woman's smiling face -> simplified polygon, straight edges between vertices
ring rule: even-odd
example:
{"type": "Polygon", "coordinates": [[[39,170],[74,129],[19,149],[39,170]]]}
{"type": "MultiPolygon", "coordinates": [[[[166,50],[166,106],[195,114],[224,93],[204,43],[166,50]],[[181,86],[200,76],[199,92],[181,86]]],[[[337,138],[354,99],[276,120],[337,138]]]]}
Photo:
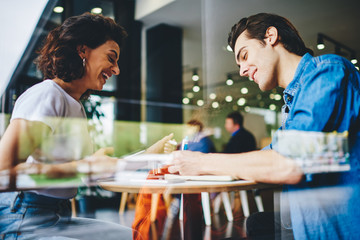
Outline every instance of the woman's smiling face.
{"type": "Polygon", "coordinates": [[[117,75],[121,72],[117,63],[119,59],[120,49],[119,45],[113,40],[109,40],[95,49],[92,49],[84,45],[81,51],[84,53],[79,55],[83,58],[85,57],[85,70],[83,78],[86,89],[97,90],[102,90],[105,83],[107,79],[113,75],[117,75]]]}

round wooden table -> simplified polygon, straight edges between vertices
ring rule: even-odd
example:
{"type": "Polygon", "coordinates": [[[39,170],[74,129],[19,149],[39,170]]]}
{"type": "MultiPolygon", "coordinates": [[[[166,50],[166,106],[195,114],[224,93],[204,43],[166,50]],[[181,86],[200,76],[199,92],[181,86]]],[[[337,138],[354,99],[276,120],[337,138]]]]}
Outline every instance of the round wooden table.
{"type": "Polygon", "coordinates": [[[249,181],[241,180],[225,182],[215,181],[191,181],[179,182],[175,183],[171,181],[163,180],[154,180],[128,179],[126,180],[102,181],[98,183],[100,186],[106,190],[114,192],[120,192],[139,193],[141,190],[141,193],[152,193],[175,194],[191,194],[205,192],[227,192],[243,190],[269,188],[273,186],[268,184],[257,183],[253,181],[249,181]]]}
{"type": "Polygon", "coordinates": [[[158,195],[161,194],[183,194],[184,228],[183,232],[185,239],[202,239],[202,210],[201,201],[199,197],[201,193],[208,192],[208,193],[215,192],[227,192],[244,190],[272,188],[276,185],[259,183],[252,181],[239,180],[235,181],[195,181],[173,180],[150,180],[146,179],[147,174],[134,172],[125,174],[111,181],[99,181],[98,183],[103,189],[114,192],[138,193],[158,195]]]}

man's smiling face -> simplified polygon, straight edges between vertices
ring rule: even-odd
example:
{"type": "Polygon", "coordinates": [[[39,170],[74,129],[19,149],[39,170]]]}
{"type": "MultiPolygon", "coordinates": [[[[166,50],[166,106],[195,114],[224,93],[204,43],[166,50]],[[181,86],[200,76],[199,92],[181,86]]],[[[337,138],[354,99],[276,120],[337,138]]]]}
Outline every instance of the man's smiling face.
{"type": "Polygon", "coordinates": [[[277,77],[277,61],[278,59],[273,46],[271,43],[273,39],[267,38],[264,39],[265,43],[263,43],[256,39],[249,39],[245,30],[237,39],[234,47],[235,59],[236,62],[239,67],[239,74],[250,78],[254,80],[254,82],[258,84],[260,89],[264,91],[272,89],[278,86],[277,77]]]}

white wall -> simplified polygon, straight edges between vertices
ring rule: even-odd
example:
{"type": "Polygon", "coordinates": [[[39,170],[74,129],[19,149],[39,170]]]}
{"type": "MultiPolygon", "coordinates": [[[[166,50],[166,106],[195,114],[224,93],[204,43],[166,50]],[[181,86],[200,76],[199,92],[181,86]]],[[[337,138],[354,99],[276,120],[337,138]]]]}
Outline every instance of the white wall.
{"type": "Polygon", "coordinates": [[[48,1],[49,0],[38,0],[34,1],[24,0],[1,0],[0,31],[1,36],[0,39],[0,97],[1,97],[6,88],[11,77],[16,68],[37,24],[40,17],[48,1]]]}
{"type": "Polygon", "coordinates": [[[135,19],[138,20],[155,11],[161,8],[170,3],[176,1],[174,0],[136,0],[135,9],[135,19]]]}

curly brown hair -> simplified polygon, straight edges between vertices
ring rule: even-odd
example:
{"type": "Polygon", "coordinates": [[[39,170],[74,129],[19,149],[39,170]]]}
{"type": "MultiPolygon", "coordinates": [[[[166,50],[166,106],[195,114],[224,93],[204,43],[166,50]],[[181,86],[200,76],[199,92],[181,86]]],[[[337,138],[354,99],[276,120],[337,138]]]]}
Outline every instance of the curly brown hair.
{"type": "Polygon", "coordinates": [[[62,25],[52,30],[48,35],[42,48],[40,49],[38,58],[35,61],[39,69],[43,74],[45,79],[52,79],[57,77],[66,82],[81,78],[84,73],[84,69],[82,60],[77,51],[77,46],[84,45],[94,49],[103,44],[109,40],[113,40],[121,47],[127,35],[126,31],[112,19],[104,16],[87,13],[84,14],[71,17],[65,20],[62,25]]]}

